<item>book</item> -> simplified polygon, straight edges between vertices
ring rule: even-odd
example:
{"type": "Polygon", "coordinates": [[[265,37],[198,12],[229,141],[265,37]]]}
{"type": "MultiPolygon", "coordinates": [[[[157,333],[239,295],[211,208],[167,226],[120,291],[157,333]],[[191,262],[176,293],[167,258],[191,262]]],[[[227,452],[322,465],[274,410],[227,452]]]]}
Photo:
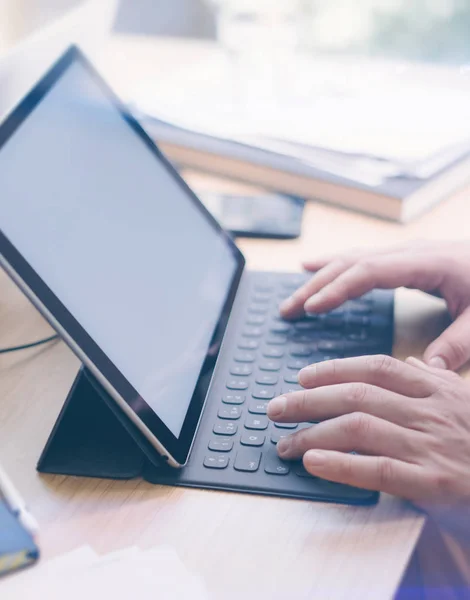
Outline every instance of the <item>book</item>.
{"type": "Polygon", "coordinates": [[[276,191],[334,204],[340,206],[394,221],[407,222],[415,218],[470,182],[470,145],[459,144],[433,156],[414,170],[401,169],[380,159],[374,160],[366,156],[349,157],[349,162],[336,158],[342,154],[313,148],[305,150],[305,158],[302,158],[302,144],[292,144],[296,149],[295,153],[284,149],[288,142],[270,143],[247,143],[186,128],[144,113],[135,112],[141,124],[171,161],[182,167],[189,167],[229,178],[251,183],[276,191]]]}

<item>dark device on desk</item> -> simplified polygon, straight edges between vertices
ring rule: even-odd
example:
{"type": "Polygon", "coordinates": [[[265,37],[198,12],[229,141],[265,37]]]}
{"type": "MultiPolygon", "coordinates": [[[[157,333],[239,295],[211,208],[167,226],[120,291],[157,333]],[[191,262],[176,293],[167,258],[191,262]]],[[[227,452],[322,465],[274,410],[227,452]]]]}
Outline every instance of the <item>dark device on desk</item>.
{"type": "Polygon", "coordinates": [[[205,206],[224,228],[235,236],[261,238],[286,239],[293,239],[299,237],[301,233],[302,218],[305,203],[304,199],[286,195],[271,193],[255,195],[249,195],[221,193],[202,191],[196,193],[205,206]]]}
{"type": "Polygon", "coordinates": [[[378,290],[324,317],[302,319],[293,323],[284,322],[278,314],[278,303],[306,280],[307,275],[246,271],[243,255],[79,51],[71,47],[0,127],[0,263],[84,363],[39,463],[40,471],[79,475],[129,477],[140,473],[153,482],[350,503],[370,503],[377,500],[377,493],[308,477],[301,464],[279,461],[275,445],[282,436],[312,424],[271,424],[266,415],[266,403],[278,393],[298,390],[297,373],[306,364],[336,356],[391,352],[393,329],[393,293],[378,290]]]}

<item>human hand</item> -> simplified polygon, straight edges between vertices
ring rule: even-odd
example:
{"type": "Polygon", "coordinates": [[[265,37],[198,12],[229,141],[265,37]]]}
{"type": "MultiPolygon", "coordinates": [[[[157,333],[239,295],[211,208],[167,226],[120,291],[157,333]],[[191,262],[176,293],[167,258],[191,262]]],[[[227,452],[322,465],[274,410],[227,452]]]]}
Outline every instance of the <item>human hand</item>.
{"type": "Polygon", "coordinates": [[[431,366],[456,370],[470,359],[470,242],[424,242],[410,244],[373,252],[361,250],[353,251],[347,254],[322,258],[303,264],[308,271],[317,271],[310,281],[296,291],[292,297],[283,302],[280,308],[283,318],[294,318],[305,313],[320,313],[334,309],[349,299],[360,296],[375,288],[391,288],[404,287],[421,290],[442,297],[447,303],[448,309],[454,321],[443,334],[430,344],[424,355],[424,361],[431,366]]]}
{"type": "Polygon", "coordinates": [[[269,403],[267,411],[269,418],[277,422],[318,422],[283,439],[276,445],[281,459],[303,458],[304,467],[313,475],[332,481],[367,489],[386,492],[405,498],[427,512],[451,531],[465,533],[468,545],[470,538],[470,385],[455,373],[431,367],[414,358],[401,362],[388,356],[370,356],[333,360],[312,365],[299,372],[299,381],[305,389],[276,398],[269,403]]]}

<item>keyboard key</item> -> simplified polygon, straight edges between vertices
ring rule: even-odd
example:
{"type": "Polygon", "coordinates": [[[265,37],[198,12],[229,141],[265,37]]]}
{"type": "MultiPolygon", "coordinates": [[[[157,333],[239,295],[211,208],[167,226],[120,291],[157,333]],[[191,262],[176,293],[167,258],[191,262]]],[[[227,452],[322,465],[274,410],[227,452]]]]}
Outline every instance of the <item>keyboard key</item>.
{"type": "Polygon", "coordinates": [[[273,324],[271,328],[270,329],[271,333],[278,334],[286,334],[291,330],[291,326],[287,323],[280,322],[273,324]]]}
{"type": "Polygon", "coordinates": [[[269,424],[269,419],[264,416],[248,416],[245,422],[245,428],[252,430],[266,430],[269,424]]]}
{"type": "Polygon", "coordinates": [[[249,405],[248,409],[249,413],[254,414],[260,414],[265,415],[267,412],[267,406],[268,402],[266,400],[265,402],[261,401],[252,401],[249,405]]]}
{"type": "Polygon", "coordinates": [[[240,441],[242,445],[260,447],[264,445],[265,440],[265,436],[261,434],[249,433],[244,433],[242,436],[240,441]]]}
{"type": "Polygon", "coordinates": [[[262,315],[253,314],[248,316],[247,321],[246,321],[248,325],[262,325],[266,322],[266,317],[262,315]]]}
{"type": "Polygon", "coordinates": [[[247,381],[243,379],[231,379],[227,381],[226,386],[228,389],[235,390],[245,390],[247,389],[249,385],[247,381]]]}
{"type": "Polygon", "coordinates": [[[255,339],[248,338],[240,340],[238,347],[239,349],[250,350],[256,350],[259,346],[259,342],[255,339]]]}
{"type": "Polygon", "coordinates": [[[285,336],[279,335],[272,335],[268,337],[267,337],[265,341],[266,344],[273,345],[285,345],[289,339],[285,336]]]}
{"type": "Polygon", "coordinates": [[[312,352],[311,346],[299,344],[295,344],[290,347],[290,355],[296,357],[309,357],[312,352]]]}
{"type": "Polygon", "coordinates": [[[228,456],[222,455],[207,455],[204,460],[204,466],[208,468],[219,469],[223,469],[227,467],[229,460],[228,456]]]}
{"type": "Polygon", "coordinates": [[[261,458],[261,452],[250,448],[246,448],[238,451],[234,465],[234,469],[238,471],[254,472],[258,470],[260,464],[261,458]]]}
{"type": "Polygon", "coordinates": [[[232,422],[220,422],[215,425],[213,429],[213,433],[220,435],[231,436],[236,434],[238,428],[236,423],[232,422]]]}
{"type": "Polygon", "coordinates": [[[276,431],[271,432],[271,441],[273,444],[277,444],[280,440],[288,436],[289,432],[285,430],[280,430],[276,431]]]}
{"type": "Polygon", "coordinates": [[[293,470],[296,475],[303,478],[313,478],[313,476],[307,471],[306,470],[301,462],[297,463],[295,463],[293,470]]]}
{"type": "Polygon", "coordinates": [[[238,365],[236,364],[232,366],[230,370],[230,374],[238,376],[248,376],[252,374],[252,366],[251,368],[248,364],[244,364],[238,365]]]}
{"type": "Polygon", "coordinates": [[[370,325],[370,317],[368,316],[364,316],[355,314],[351,314],[347,316],[345,320],[346,324],[350,327],[366,327],[370,325]]]}
{"type": "Polygon", "coordinates": [[[347,339],[351,341],[365,341],[369,339],[368,331],[364,330],[359,330],[359,331],[352,333],[347,334],[347,339]]]}
{"type": "Polygon", "coordinates": [[[259,327],[251,326],[245,326],[242,331],[242,335],[246,337],[259,337],[263,334],[263,329],[259,327]]]}
{"type": "Polygon", "coordinates": [[[264,399],[269,400],[273,398],[274,398],[275,394],[274,390],[270,388],[255,388],[252,392],[252,397],[258,399],[264,399]]]}
{"type": "Polygon", "coordinates": [[[284,355],[284,350],[280,347],[272,346],[268,346],[263,352],[263,356],[267,358],[282,358],[284,355]]]}
{"type": "Polygon", "coordinates": [[[263,283],[258,283],[254,285],[254,290],[257,292],[261,292],[270,293],[274,292],[274,288],[272,284],[273,283],[267,282],[263,283]]]}
{"type": "Polygon", "coordinates": [[[255,353],[249,352],[239,352],[234,355],[234,359],[236,362],[247,363],[251,363],[255,361],[256,357],[255,353]]]}
{"type": "Polygon", "coordinates": [[[287,394],[299,391],[303,389],[300,385],[295,385],[291,384],[282,388],[282,394],[287,394]]]}
{"type": "Polygon", "coordinates": [[[289,463],[281,460],[275,455],[270,453],[269,457],[267,457],[265,461],[264,468],[265,472],[269,474],[283,476],[281,475],[286,475],[289,473],[290,469],[289,463]]]}
{"type": "Polygon", "coordinates": [[[349,309],[352,314],[357,315],[365,316],[370,314],[372,309],[370,303],[365,302],[358,300],[351,302],[349,309]]]}
{"type": "Polygon", "coordinates": [[[233,447],[233,440],[229,438],[221,438],[217,439],[214,439],[210,441],[208,448],[213,451],[218,452],[230,452],[233,447]]]}
{"type": "Polygon", "coordinates": [[[298,384],[298,373],[293,371],[290,374],[289,372],[284,375],[284,381],[287,383],[298,384]]]}
{"type": "Polygon", "coordinates": [[[287,362],[287,366],[289,369],[300,370],[311,364],[312,363],[308,360],[304,359],[291,359],[287,362]]]}
{"type": "Polygon", "coordinates": [[[313,361],[316,362],[321,362],[333,360],[341,357],[341,353],[332,353],[328,354],[322,354],[321,358],[317,360],[313,361]]]}
{"type": "Polygon", "coordinates": [[[319,332],[310,332],[306,333],[295,333],[291,338],[292,341],[297,344],[310,344],[314,342],[318,337],[320,335],[319,332]]]}
{"type": "Polygon", "coordinates": [[[260,370],[264,371],[275,372],[280,370],[281,366],[281,362],[276,360],[268,360],[264,361],[261,361],[258,366],[260,370]]]}
{"type": "Polygon", "coordinates": [[[245,396],[243,395],[237,395],[230,394],[223,396],[222,401],[225,404],[239,405],[243,404],[245,400],[245,396]]]}
{"type": "Polygon", "coordinates": [[[298,427],[298,423],[281,423],[275,422],[274,424],[276,428],[281,429],[295,429],[298,427]]]}
{"type": "Polygon", "coordinates": [[[322,328],[322,324],[320,323],[312,317],[307,321],[301,321],[294,323],[294,326],[297,331],[317,331],[322,328]]]}
{"type": "Polygon", "coordinates": [[[345,315],[345,311],[344,307],[339,307],[337,308],[332,310],[325,314],[327,315],[324,316],[329,317],[327,316],[334,317],[342,317],[345,315]]]}
{"type": "Polygon", "coordinates": [[[322,340],[317,343],[316,347],[319,352],[341,352],[344,348],[344,340],[322,340]]]}
{"type": "Polygon", "coordinates": [[[248,307],[248,312],[254,314],[266,314],[268,311],[268,306],[264,304],[254,303],[248,307]]]}
{"type": "Polygon", "coordinates": [[[262,385],[262,386],[267,385],[275,385],[278,383],[278,379],[279,379],[277,375],[261,373],[257,375],[256,379],[256,383],[262,385]]]}
{"type": "Polygon", "coordinates": [[[345,324],[345,316],[343,313],[337,314],[333,311],[330,313],[328,313],[321,316],[321,320],[325,327],[325,329],[332,328],[342,328],[345,324]]]}
{"type": "Polygon", "coordinates": [[[239,406],[230,406],[232,407],[226,406],[228,407],[223,407],[219,408],[218,413],[218,417],[225,420],[236,420],[240,418],[241,414],[241,410],[239,406]]]}
{"type": "Polygon", "coordinates": [[[267,303],[271,300],[272,296],[270,293],[260,292],[255,292],[252,296],[252,298],[253,302],[258,303],[267,303]]]}
{"type": "Polygon", "coordinates": [[[282,282],[282,286],[288,289],[296,289],[308,281],[312,277],[312,273],[307,274],[290,275],[288,279],[287,279],[282,282]]]}

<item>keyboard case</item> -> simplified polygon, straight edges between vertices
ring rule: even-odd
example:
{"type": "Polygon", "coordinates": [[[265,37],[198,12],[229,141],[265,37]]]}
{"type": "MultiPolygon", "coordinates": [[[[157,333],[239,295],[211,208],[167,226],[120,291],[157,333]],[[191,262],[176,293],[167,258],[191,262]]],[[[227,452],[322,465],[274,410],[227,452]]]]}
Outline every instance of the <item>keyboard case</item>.
{"type": "MultiPolygon", "coordinates": [[[[122,411],[86,368],[82,367],[76,377],[38,463],[38,471],[45,473],[119,479],[142,477],[150,483],[253,493],[303,499],[359,504],[369,504],[378,501],[377,493],[341,485],[310,477],[267,475],[263,472],[254,473],[240,472],[230,469],[208,469],[202,465],[212,424],[215,402],[208,401],[188,464],[182,469],[171,468],[161,460],[159,455],[147,439],[122,411]]],[[[383,297],[381,310],[384,327],[383,347],[378,350],[383,353],[391,353],[393,333],[393,294],[380,292],[383,297]]]]}

